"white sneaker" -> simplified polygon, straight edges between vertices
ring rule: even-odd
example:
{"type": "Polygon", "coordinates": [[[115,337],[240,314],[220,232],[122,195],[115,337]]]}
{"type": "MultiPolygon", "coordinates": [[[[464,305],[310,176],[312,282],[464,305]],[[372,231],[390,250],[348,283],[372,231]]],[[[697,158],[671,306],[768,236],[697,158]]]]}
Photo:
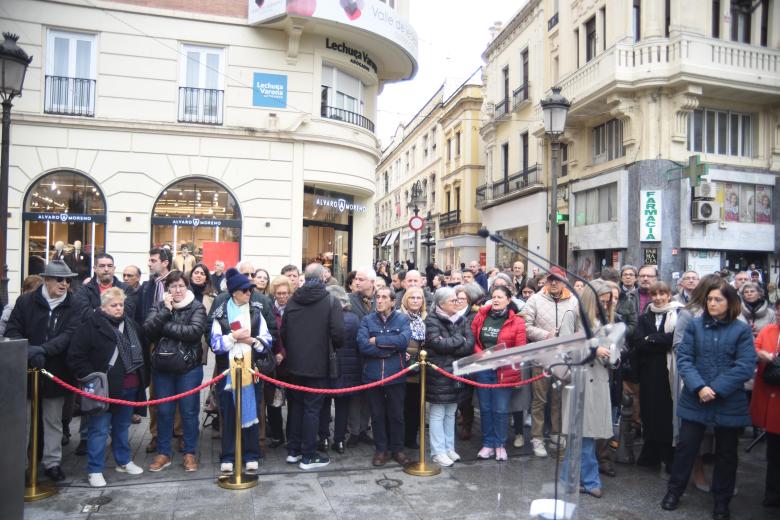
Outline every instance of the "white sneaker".
{"type": "Polygon", "coordinates": [[[530,413],[526,413],[524,417],[524,426],[530,428],[532,427],[532,416],[530,413]]]}
{"type": "Polygon", "coordinates": [[[443,467],[449,467],[454,464],[453,460],[446,454],[442,453],[443,454],[437,454],[432,457],[432,461],[439,465],[443,467]]]}
{"type": "Polygon", "coordinates": [[[233,471],[233,463],[227,462],[223,463],[221,463],[220,467],[220,471],[223,473],[232,473],[233,471]]]}
{"type": "Polygon", "coordinates": [[[560,447],[561,450],[564,450],[566,447],[566,437],[567,436],[558,434],[559,435],[552,435],[551,438],[551,442],[555,444],[560,447]]]}
{"type": "Polygon", "coordinates": [[[452,461],[453,462],[457,462],[462,459],[461,458],[461,457],[458,453],[453,450],[448,450],[447,455],[452,461]]]}
{"type": "Polygon", "coordinates": [[[104,478],[102,473],[88,473],[88,479],[90,486],[95,487],[106,487],[106,482],[104,478]]]}
{"type": "Polygon", "coordinates": [[[258,471],[259,465],[258,461],[250,461],[246,463],[246,471],[250,471],[254,472],[258,471]]]}
{"type": "Polygon", "coordinates": [[[116,467],[116,471],[122,473],[126,473],[132,475],[139,475],[143,473],[143,469],[135,464],[132,460],[123,466],[119,465],[116,467]]]}
{"type": "Polygon", "coordinates": [[[513,446],[516,448],[522,448],[524,445],[524,436],[521,432],[515,436],[515,438],[513,442],[513,446]]]}
{"type": "Polygon", "coordinates": [[[302,459],[302,455],[288,455],[286,458],[286,463],[291,464],[295,464],[299,463],[302,459]]]}
{"type": "Polygon", "coordinates": [[[544,458],[548,456],[547,452],[545,448],[543,440],[538,438],[533,438],[532,441],[533,452],[536,457],[544,458]]]}

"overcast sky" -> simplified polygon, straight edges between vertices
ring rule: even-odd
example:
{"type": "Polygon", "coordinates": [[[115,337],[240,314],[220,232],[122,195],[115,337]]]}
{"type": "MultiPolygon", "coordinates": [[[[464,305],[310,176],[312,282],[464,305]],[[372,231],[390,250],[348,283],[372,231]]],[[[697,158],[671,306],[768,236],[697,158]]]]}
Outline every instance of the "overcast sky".
{"type": "Polygon", "coordinates": [[[415,78],[409,81],[386,85],[378,100],[377,132],[383,148],[388,145],[399,123],[407,124],[444,81],[452,89],[461,83],[482,64],[481,56],[490,40],[489,28],[496,21],[501,21],[504,25],[527,0],[482,0],[478,2],[462,0],[412,0],[410,10],[411,25],[416,29],[419,39],[418,72],[415,78]]]}

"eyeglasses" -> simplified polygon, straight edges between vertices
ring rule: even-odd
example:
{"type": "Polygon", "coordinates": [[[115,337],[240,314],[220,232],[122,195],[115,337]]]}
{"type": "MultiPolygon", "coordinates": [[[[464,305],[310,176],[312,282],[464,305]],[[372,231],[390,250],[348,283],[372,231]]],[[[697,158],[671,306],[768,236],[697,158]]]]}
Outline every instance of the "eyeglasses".
{"type": "Polygon", "coordinates": [[[248,288],[241,289],[241,292],[245,294],[253,291],[252,287],[248,288]]]}
{"type": "Polygon", "coordinates": [[[240,273],[246,276],[248,278],[254,278],[254,273],[250,272],[243,272],[245,273],[240,273]]]}
{"type": "Polygon", "coordinates": [[[69,277],[55,277],[56,282],[58,283],[62,283],[64,282],[70,284],[71,282],[71,278],[69,277]]]}
{"type": "Polygon", "coordinates": [[[186,291],[187,289],[188,288],[184,285],[172,285],[168,288],[170,292],[177,291],[186,291]]]}

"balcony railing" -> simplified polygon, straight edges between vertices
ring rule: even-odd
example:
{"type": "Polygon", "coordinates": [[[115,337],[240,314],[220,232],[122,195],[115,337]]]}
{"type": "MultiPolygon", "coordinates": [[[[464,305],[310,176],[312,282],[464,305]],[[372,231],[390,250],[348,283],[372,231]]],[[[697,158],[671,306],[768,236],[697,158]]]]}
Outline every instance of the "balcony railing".
{"type": "Polygon", "coordinates": [[[557,12],[552,15],[552,16],[548,21],[548,31],[555,27],[558,24],[559,20],[559,13],[557,12]]]}
{"type": "Polygon", "coordinates": [[[456,225],[460,223],[460,210],[455,210],[443,213],[439,216],[439,227],[446,227],[456,225]]]}
{"type": "Polygon", "coordinates": [[[529,86],[528,82],[526,82],[513,91],[513,110],[515,109],[524,102],[529,100],[529,86]]]}
{"type": "Polygon", "coordinates": [[[340,108],[324,105],[321,105],[321,116],[327,118],[335,120],[342,121],[358,126],[373,132],[375,127],[374,123],[363,115],[340,108]]]}
{"type": "Polygon", "coordinates": [[[495,119],[499,119],[507,115],[509,108],[509,98],[504,98],[503,100],[495,105],[495,119]]]}
{"type": "Polygon", "coordinates": [[[44,112],[54,114],[95,117],[95,96],[96,80],[92,79],[51,76],[46,75],[45,80],[45,97],[44,112]]]}
{"type": "Polygon", "coordinates": [[[507,178],[480,186],[476,190],[476,201],[478,208],[484,205],[521,192],[532,186],[541,185],[539,166],[535,164],[507,178]]]}
{"type": "Polygon", "coordinates": [[[223,124],[224,96],[224,91],[222,90],[187,87],[179,87],[179,106],[178,121],[204,124],[219,125],[223,124]]]}

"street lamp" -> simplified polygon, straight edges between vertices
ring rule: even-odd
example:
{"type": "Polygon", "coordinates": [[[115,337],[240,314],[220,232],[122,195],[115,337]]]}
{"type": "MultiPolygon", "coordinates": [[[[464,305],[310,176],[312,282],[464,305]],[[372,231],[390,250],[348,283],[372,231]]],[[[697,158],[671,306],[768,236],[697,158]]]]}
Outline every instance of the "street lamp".
{"type": "MultiPolygon", "coordinates": [[[[419,180],[412,185],[410,197],[407,207],[412,210],[415,216],[418,216],[420,210],[419,205],[423,202],[423,189],[419,180]]],[[[418,237],[419,231],[414,231],[414,246],[413,250],[415,267],[416,265],[418,267],[419,262],[418,245],[418,237]]]]}
{"type": "Polygon", "coordinates": [[[23,83],[27,68],[32,59],[24,50],[17,46],[18,36],[7,32],[3,34],[4,40],[0,46],[0,97],[2,101],[2,148],[0,160],[0,267],[0,302],[4,305],[8,303],[7,250],[8,189],[9,177],[9,169],[10,129],[12,100],[16,95],[21,96],[23,83]]]}
{"type": "Polygon", "coordinates": [[[558,241],[557,218],[557,179],[560,173],[559,156],[560,147],[559,138],[564,131],[568,111],[571,105],[569,101],[560,94],[561,87],[552,87],[552,95],[541,101],[545,133],[550,140],[552,161],[551,182],[551,207],[549,216],[550,228],[550,263],[558,264],[558,241]]]}
{"type": "Polygon", "coordinates": [[[432,260],[431,249],[436,243],[433,237],[431,226],[431,213],[432,212],[428,211],[426,219],[426,232],[423,236],[424,240],[420,242],[427,247],[427,265],[432,265],[432,260]]]}

